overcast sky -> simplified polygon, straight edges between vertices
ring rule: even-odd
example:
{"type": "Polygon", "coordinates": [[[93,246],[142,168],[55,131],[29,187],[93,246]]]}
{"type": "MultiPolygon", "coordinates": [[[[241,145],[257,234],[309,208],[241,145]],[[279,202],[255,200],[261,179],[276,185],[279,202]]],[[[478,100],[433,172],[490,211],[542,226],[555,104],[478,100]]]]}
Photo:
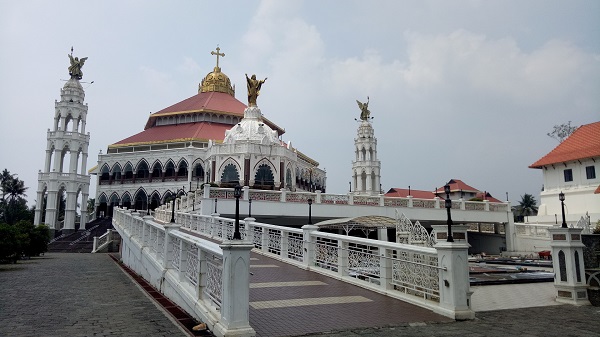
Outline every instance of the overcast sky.
{"type": "Polygon", "coordinates": [[[559,144],[547,135],[555,125],[571,121],[574,126],[600,121],[600,1],[189,1],[0,1],[0,170],[6,168],[26,182],[29,204],[36,199],[37,173],[44,165],[47,129],[52,127],[55,100],[60,100],[60,90],[68,76],[68,54],[73,45],[75,56],[89,57],[83,69],[86,94],[88,109],[87,129],[91,134],[88,168],[95,166],[99,150],[106,152],[107,146],[143,130],[148,115],[196,94],[199,81],[216,65],[210,53],[218,44],[226,55],[219,64],[237,87],[236,98],[246,104],[245,73],[268,79],[257,102],[264,115],[287,131],[282,138],[319,162],[327,171],[329,193],[348,192],[359,111],[355,100],[365,101],[368,95],[381,165],[383,190],[393,187],[432,190],[455,177],[504,201],[506,191],[514,203],[526,192],[539,199],[543,173],[527,167],[559,144]]]}

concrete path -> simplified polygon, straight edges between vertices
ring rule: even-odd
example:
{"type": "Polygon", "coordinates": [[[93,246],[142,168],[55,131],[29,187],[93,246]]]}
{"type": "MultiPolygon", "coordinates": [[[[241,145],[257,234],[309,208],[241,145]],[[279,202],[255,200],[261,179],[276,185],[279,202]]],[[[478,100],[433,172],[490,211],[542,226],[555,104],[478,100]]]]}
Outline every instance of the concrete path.
{"type": "Polygon", "coordinates": [[[71,336],[188,336],[183,330],[164,314],[120,268],[107,254],[78,254],[50,253],[43,257],[22,261],[15,265],[0,265],[0,336],[71,336]]]}

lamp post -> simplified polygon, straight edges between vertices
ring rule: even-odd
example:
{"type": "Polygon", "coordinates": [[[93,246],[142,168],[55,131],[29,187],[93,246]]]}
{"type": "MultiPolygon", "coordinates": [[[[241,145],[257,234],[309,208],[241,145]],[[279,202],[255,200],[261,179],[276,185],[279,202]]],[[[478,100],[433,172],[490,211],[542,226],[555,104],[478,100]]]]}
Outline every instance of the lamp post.
{"type": "Polygon", "coordinates": [[[147,215],[150,215],[150,199],[148,196],[147,201],[147,215]]]}
{"type": "Polygon", "coordinates": [[[311,225],[312,223],[311,207],[312,205],[313,200],[310,197],[307,201],[309,206],[309,215],[308,224],[311,225]]]}
{"type": "Polygon", "coordinates": [[[175,223],[175,201],[180,191],[184,193],[185,191],[183,185],[182,189],[177,189],[175,193],[175,195],[172,200],[172,212],[171,223],[175,223]]]}
{"type": "Polygon", "coordinates": [[[450,187],[447,183],[444,187],[444,191],[446,194],[445,204],[445,208],[447,209],[447,242],[454,242],[451,230],[452,222],[451,215],[451,211],[450,211],[452,204],[452,202],[450,198],[450,187]]]}
{"type": "Polygon", "coordinates": [[[235,240],[241,240],[241,235],[239,229],[239,199],[241,195],[241,187],[238,183],[234,188],[234,196],[236,200],[235,221],[235,225],[234,229],[233,238],[235,240]]]}
{"type": "Polygon", "coordinates": [[[252,200],[253,199],[249,198],[248,203],[249,208],[248,211],[248,217],[251,218],[251,210],[252,200]]]}
{"type": "Polygon", "coordinates": [[[565,218],[564,204],[565,196],[563,192],[561,191],[559,194],[559,199],[561,202],[562,220],[562,228],[567,228],[567,226],[565,218]]]}
{"type": "Polygon", "coordinates": [[[217,211],[217,204],[218,200],[219,199],[215,198],[215,201],[214,206],[215,204],[214,212],[216,215],[217,211]]]}

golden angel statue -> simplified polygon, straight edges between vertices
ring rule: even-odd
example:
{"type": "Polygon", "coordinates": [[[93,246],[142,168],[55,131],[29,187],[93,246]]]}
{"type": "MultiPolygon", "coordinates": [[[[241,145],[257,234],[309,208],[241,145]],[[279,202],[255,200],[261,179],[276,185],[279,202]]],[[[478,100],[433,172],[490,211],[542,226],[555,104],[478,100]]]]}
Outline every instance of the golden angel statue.
{"type": "Polygon", "coordinates": [[[70,61],[70,66],[68,67],[69,73],[70,76],[71,74],[71,78],[74,78],[78,80],[81,80],[83,76],[81,69],[88,58],[89,57],[85,57],[80,59],[77,57],[73,57],[72,54],[68,54],[70,61]]]}
{"type": "Polygon", "coordinates": [[[360,119],[364,121],[367,121],[370,117],[370,111],[368,110],[369,98],[368,96],[367,98],[367,102],[365,103],[361,103],[360,101],[356,100],[361,111],[360,119]]]}
{"type": "Polygon", "coordinates": [[[248,96],[248,106],[257,106],[256,101],[257,103],[257,97],[258,97],[260,93],[260,89],[262,85],[267,79],[266,77],[264,80],[257,80],[255,75],[253,74],[250,79],[246,73],[247,84],[248,96]]]}

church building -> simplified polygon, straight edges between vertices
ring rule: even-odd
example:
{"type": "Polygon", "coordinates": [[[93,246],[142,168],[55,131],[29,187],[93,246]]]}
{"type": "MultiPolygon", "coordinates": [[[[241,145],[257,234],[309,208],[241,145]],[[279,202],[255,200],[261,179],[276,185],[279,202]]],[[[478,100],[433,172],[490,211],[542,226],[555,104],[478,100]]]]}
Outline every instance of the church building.
{"type": "Polygon", "coordinates": [[[293,147],[290,142],[284,143],[279,137],[286,131],[264,116],[256,103],[260,88],[265,81],[246,76],[248,91],[248,106],[235,98],[235,88],[219,66],[219,57],[226,56],[218,49],[210,53],[217,56],[217,66],[201,80],[197,94],[150,115],[143,131],[109,145],[105,154],[99,153],[97,166],[89,172],[98,176],[96,207],[97,214],[111,215],[113,206],[119,206],[138,209],[153,209],[169,200],[173,195],[198,189],[205,183],[221,187],[232,187],[238,184],[255,189],[278,190],[283,188],[293,191],[326,191],[326,172],[319,168],[319,163],[293,147]]]}

